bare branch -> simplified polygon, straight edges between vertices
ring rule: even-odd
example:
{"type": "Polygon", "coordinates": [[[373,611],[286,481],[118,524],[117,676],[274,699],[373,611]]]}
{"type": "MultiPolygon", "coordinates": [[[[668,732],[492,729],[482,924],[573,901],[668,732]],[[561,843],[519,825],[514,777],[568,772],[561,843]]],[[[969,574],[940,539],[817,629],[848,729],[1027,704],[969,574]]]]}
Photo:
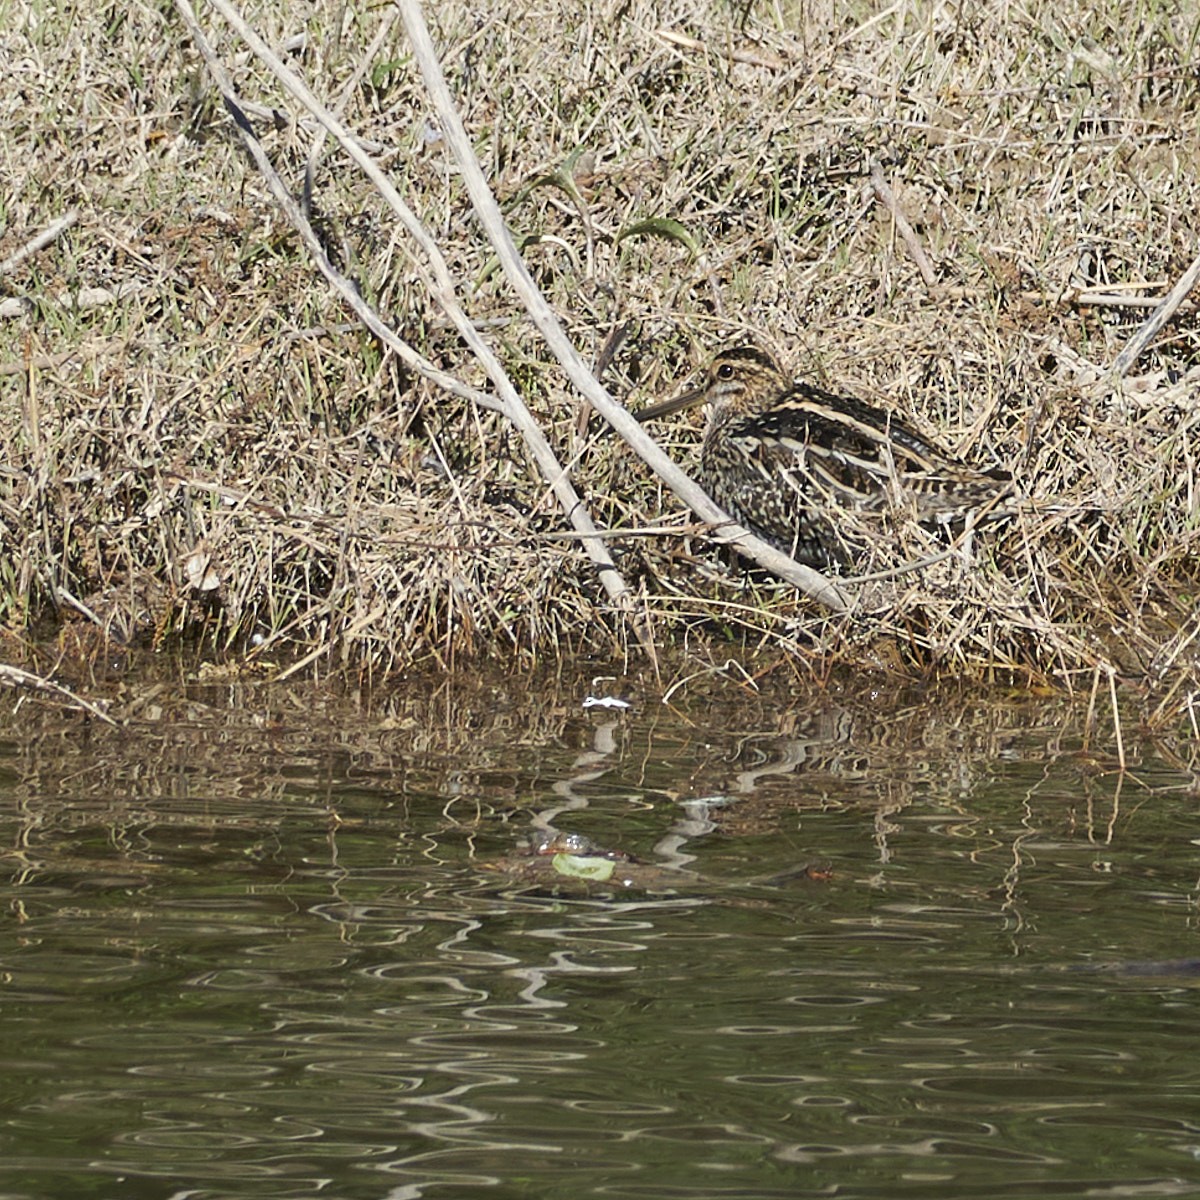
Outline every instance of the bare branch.
{"type": "MultiPolygon", "coordinates": [[[[696,483],[674,464],[624,407],[615,402],[583,362],[522,260],[481,169],[442,72],[418,0],[399,0],[402,16],[417,60],[438,117],[441,131],[459,163],[473,205],[515,291],[575,387],[686,505],[744,554],[832,610],[844,611],[849,604],[835,583],[765,543],[729,519],[696,483]]],[[[212,0],[223,8],[226,0],[212,0]]]]}
{"type": "Polygon", "coordinates": [[[176,0],[176,7],[192,35],[224,100],[242,139],[284,213],[300,235],[321,272],[368,329],[399,356],[405,364],[446,391],[490,409],[502,409],[495,399],[464,385],[454,377],[440,370],[396,335],[363,298],[353,283],[333,266],[315,232],[266,155],[242,107],[222,64],[202,32],[186,0],[176,0]]]}
{"type": "Polygon", "coordinates": [[[661,27],[654,32],[656,36],[674,47],[696,53],[717,53],[730,61],[742,63],[774,71],[782,71],[787,64],[774,55],[759,51],[736,48],[722,48],[686,35],[666,27],[661,27]]]}
{"type": "Polygon", "coordinates": [[[9,274],[27,258],[52,243],[58,236],[77,222],[80,216],[78,209],[72,209],[62,217],[55,221],[40,233],[2,262],[0,262],[0,276],[9,274]]]}
{"type": "MultiPolygon", "coordinates": [[[[609,598],[627,615],[648,651],[654,644],[633,603],[633,597],[568,476],[498,360],[458,303],[451,277],[438,247],[383,173],[354,140],[347,129],[316,99],[302,81],[277,57],[227,0],[210,1],[283,85],[311,113],[357,163],[428,257],[431,272],[417,264],[424,283],[478,358],[501,396],[501,410],[519,428],[536,463],[572,524],[584,537],[584,547],[597,568],[609,598]]],[[[404,360],[430,378],[461,393],[462,385],[434,368],[388,330],[352,287],[349,294],[336,281],[343,278],[330,265],[318,243],[314,245],[304,238],[325,273],[373,332],[398,351],[404,360]]],[[[229,103],[231,88],[219,68],[185,0],[176,0],[176,5],[205,56],[229,103]]],[[[298,230],[308,226],[298,206],[285,190],[276,196],[298,230]]],[[[244,137],[254,138],[244,117],[231,108],[244,137]]],[[[496,403],[475,393],[472,398],[488,407],[497,407],[496,403]]]]}
{"type": "Polygon", "coordinates": [[[1116,357],[1110,375],[1113,380],[1122,378],[1156,335],[1179,307],[1200,278],[1200,255],[1198,255],[1184,273],[1165,299],[1130,339],[1126,346],[1116,357]]]}
{"type": "Polygon", "coordinates": [[[68,706],[80,710],[109,725],[116,727],[119,723],[93,703],[88,701],[71,690],[47,678],[7,664],[0,664],[0,683],[15,688],[26,688],[46,693],[67,702],[68,706]]]}

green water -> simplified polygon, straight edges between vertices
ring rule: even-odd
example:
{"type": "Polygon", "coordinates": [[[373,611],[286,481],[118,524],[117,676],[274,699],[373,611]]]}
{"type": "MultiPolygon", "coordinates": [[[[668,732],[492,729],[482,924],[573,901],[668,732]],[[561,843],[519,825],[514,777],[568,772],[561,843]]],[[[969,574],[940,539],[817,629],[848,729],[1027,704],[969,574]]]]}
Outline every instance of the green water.
{"type": "Polygon", "coordinates": [[[118,690],[126,725],[116,731],[0,695],[0,791],[7,911],[0,947],[0,1197],[975,1197],[1200,1195],[1200,1063],[1196,981],[1186,973],[1093,971],[1100,964],[1197,956],[1197,798],[1187,744],[1126,744],[1130,770],[1086,753],[1064,702],[840,700],[715,688],[614,713],[582,709],[589,681],[422,684],[369,699],[263,685],[118,690]],[[653,887],[581,891],[577,882],[528,873],[517,846],[546,824],[637,855],[653,887]],[[822,865],[817,880],[794,872],[805,861],[822,865]]]}

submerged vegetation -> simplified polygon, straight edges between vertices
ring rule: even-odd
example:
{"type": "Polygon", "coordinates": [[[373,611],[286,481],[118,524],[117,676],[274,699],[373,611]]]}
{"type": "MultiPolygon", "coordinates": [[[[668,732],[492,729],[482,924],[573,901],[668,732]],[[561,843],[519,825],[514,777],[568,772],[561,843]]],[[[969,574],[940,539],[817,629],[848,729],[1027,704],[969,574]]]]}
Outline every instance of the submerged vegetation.
{"type": "MultiPolygon", "coordinates": [[[[0,626],[21,636],[51,618],[60,637],[85,648],[198,634],[244,658],[373,673],[508,655],[534,665],[581,653],[620,659],[671,645],[719,663],[735,645],[815,678],[841,666],[1094,686],[1120,677],[1149,687],[1166,708],[1186,704],[1196,681],[1198,329],[1184,285],[1146,347],[1133,339],[1191,266],[1197,248],[1200,18],[1184,6],[1058,5],[684,4],[667,26],[649,3],[431,5],[432,40],[469,138],[533,279],[598,380],[632,410],[680,390],[718,346],[756,340],[813,383],[888,406],[974,466],[1011,472],[1021,499],[1009,520],[952,539],[895,516],[875,555],[823,605],[723,549],[572,385],[502,269],[396,8],[319,3],[248,10],[247,20],[377,161],[445,260],[445,281],[417,238],[215,9],[198,5],[198,20],[287,190],[302,196],[325,253],[412,351],[405,360],[366,330],[326,282],[249,157],[178,6],[4,5],[0,242],[0,626]],[[447,285],[575,486],[577,505],[562,490],[444,304],[447,285]],[[607,531],[589,556],[566,507],[607,531]]],[[[699,425],[683,417],[658,433],[674,460],[694,469],[699,425]]]]}

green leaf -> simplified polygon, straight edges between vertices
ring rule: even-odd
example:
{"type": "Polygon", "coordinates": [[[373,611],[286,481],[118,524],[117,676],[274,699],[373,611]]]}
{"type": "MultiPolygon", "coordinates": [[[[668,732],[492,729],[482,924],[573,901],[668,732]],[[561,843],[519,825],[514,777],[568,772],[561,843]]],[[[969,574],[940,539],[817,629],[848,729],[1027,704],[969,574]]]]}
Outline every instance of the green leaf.
{"type": "Polygon", "coordinates": [[[699,244],[687,228],[674,218],[656,217],[646,219],[624,228],[618,234],[616,240],[618,244],[627,238],[643,236],[656,236],[675,241],[685,247],[693,257],[698,257],[701,253],[699,244]]]}
{"type": "Polygon", "coordinates": [[[523,203],[534,190],[540,187],[557,187],[563,191],[580,207],[584,206],[584,200],[575,182],[574,175],[577,164],[586,147],[581,145],[575,148],[560,165],[550,172],[536,176],[522,185],[507,207],[514,208],[523,203]]]}

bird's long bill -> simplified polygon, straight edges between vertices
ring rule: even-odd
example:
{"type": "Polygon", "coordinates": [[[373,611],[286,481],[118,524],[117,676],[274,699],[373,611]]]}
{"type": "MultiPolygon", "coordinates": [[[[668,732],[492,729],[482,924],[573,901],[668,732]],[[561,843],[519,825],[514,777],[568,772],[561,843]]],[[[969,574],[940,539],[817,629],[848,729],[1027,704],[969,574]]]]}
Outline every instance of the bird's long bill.
{"type": "Polygon", "coordinates": [[[637,421],[643,423],[681,411],[694,406],[704,400],[707,393],[705,387],[699,387],[688,391],[678,396],[648,407],[634,414],[637,421]]]}

